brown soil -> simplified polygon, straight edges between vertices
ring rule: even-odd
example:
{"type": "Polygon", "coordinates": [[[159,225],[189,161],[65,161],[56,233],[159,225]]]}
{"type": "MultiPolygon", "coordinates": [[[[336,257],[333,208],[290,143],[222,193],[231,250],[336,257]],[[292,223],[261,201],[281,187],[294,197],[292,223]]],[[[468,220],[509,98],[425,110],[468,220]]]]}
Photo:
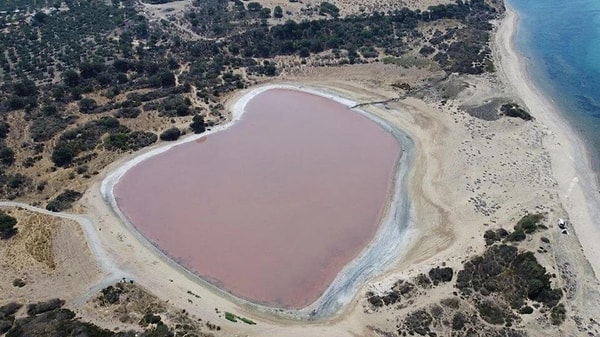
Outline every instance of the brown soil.
{"type": "Polygon", "coordinates": [[[73,303],[94,283],[102,276],[88,248],[82,231],[77,223],[18,209],[11,209],[9,213],[18,219],[18,234],[9,240],[0,240],[0,254],[3,271],[0,275],[0,293],[4,294],[0,300],[0,305],[9,301],[15,301],[23,303],[31,303],[52,298],[59,297],[73,303]],[[23,287],[13,286],[13,281],[18,278],[22,279],[27,284],[23,287]]]}

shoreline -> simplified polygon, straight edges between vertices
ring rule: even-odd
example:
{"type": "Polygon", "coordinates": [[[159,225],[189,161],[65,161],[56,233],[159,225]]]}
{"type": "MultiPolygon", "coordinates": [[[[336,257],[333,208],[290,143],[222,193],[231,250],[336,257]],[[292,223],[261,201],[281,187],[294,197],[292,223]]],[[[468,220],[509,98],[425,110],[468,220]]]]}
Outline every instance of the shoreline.
{"type": "Polygon", "coordinates": [[[390,193],[390,202],[385,206],[385,210],[375,235],[366,246],[362,248],[355,258],[348,262],[337,274],[333,282],[329,284],[315,302],[301,309],[282,309],[249,301],[215,285],[183,267],[142,235],[122,213],[117,204],[113,191],[114,187],[128,170],[147,159],[171,149],[176,146],[195,140],[226,129],[242,118],[245,105],[253,98],[263,92],[272,89],[290,89],[308,93],[332,100],[349,108],[355,105],[354,101],[340,96],[333,91],[326,88],[317,88],[301,85],[279,84],[271,84],[251,89],[242,94],[231,107],[232,119],[228,122],[199,135],[191,135],[173,143],[160,145],[125,161],[110,171],[102,181],[100,188],[101,195],[107,205],[129,232],[133,234],[138,241],[161,259],[184,274],[187,278],[213,290],[236,303],[249,306],[257,310],[295,319],[319,319],[332,316],[353,299],[358,291],[370,280],[390,270],[409,249],[410,243],[416,234],[414,213],[408,195],[407,179],[415,154],[414,143],[408,134],[378,116],[360,109],[351,109],[354,113],[358,113],[376,123],[394,136],[402,147],[402,154],[397,161],[390,193]]]}
{"type": "Polygon", "coordinates": [[[570,125],[552,101],[536,86],[528,72],[527,62],[515,46],[515,38],[518,27],[519,14],[506,3],[506,12],[494,36],[494,45],[499,59],[495,60],[505,86],[513,90],[514,94],[522,100],[535,118],[549,129],[548,136],[544,141],[544,147],[548,152],[551,158],[553,176],[558,184],[558,191],[561,203],[568,214],[571,227],[577,234],[585,255],[596,275],[600,275],[600,250],[595,243],[600,236],[600,228],[592,221],[600,216],[600,198],[598,194],[597,179],[592,171],[589,151],[581,137],[570,125]]]}

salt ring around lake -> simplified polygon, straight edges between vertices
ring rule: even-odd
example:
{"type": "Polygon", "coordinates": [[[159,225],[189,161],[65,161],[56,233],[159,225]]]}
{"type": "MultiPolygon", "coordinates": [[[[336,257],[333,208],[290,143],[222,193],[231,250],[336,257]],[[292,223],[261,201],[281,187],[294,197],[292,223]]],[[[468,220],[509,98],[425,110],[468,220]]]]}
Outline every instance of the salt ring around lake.
{"type": "Polygon", "coordinates": [[[320,318],[332,315],[352,299],[361,286],[374,277],[387,271],[399,261],[414,233],[414,217],[407,191],[407,176],[415,155],[414,142],[406,133],[379,117],[360,109],[347,110],[357,103],[320,89],[288,85],[270,85],[249,90],[234,104],[232,121],[199,135],[187,137],[177,142],[162,145],[133,158],[108,174],[101,185],[102,195],[126,226],[145,246],[190,277],[235,301],[266,311],[297,318],[320,318]],[[182,200],[191,201],[180,208],[182,200]],[[154,165],[162,160],[168,165],[154,165]],[[195,173],[199,179],[188,179],[195,173]],[[260,210],[270,210],[266,216],[260,210]]]}

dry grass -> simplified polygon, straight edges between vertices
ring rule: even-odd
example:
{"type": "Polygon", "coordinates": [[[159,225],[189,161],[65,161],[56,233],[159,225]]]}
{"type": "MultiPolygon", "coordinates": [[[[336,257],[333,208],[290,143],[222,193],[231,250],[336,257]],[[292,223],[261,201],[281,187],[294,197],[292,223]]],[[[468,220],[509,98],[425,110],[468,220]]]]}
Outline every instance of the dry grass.
{"type": "Polygon", "coordinates": [[[18,220],[18,233],[13,239],[5,254],[6,260],[13,261],[12,265],[16,268],[21,269],[37,263],[53,271],[56,267],[53,251],[53,235],[57,230],[62,220],[55,218],[33,213],[21,211],[15,211],[14,213],[18,220]]]}
{"type": "Polygon", "coordinates": [[[100,271],[88,247],[82,230],[77,223],[47,215],[43,215],[20,209],[7,209],[6,212],[18,219],[18,234],[9,240],[0,240],[0,295],[0,306],[8,299],[23,303],[31,303],[58,297],[68,302],[75,301],[93,284],[97,282],[101,277],[100,271]],[[15,279],[22,279],[26,284],[22,287],[12,286],[15,279]]]}

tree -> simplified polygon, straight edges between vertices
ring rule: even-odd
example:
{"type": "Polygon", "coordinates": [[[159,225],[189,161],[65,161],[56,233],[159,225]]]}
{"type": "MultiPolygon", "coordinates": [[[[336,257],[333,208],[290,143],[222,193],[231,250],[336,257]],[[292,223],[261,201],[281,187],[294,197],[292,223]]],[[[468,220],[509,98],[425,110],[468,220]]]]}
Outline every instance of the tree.
{"type": "Polygon", "coordinates": [[[72,148],[67,145],[63,145],[59,144],[54,150],[51,158],[55,165],[59,167],[64,167],[70,164],[74,158],[75,154],[72,148]]]}
{"type": "Polygon", "coordinates": [[[13,87],[13,91],[15,95],[23,97],[34,96],[38,94],[37,88],[35,84],[32,80],[26,79],[16,83],[13,87]]]}
{"type": "Polygon", "coordinates": [[[46,14],[40,11],[41,12],[36,12],[33,17],[33,21],[38,24],[44,24],[46,21],[48,17],[46,14]]]}
{"type": "Polygon", "coordinates": [[[260,3],[256,2],[250,2],[249,4],[248,2],[247,8],[249,12],[260,12],[262,8],[262,6],[260,3]]]}
{"type": "Polygon", "coordinates": [[[160,139],[164,141],[174,141],[178,139],[181,135],[181,131],[178,128],[174,127],[164,131],[164,132],[160,134],[160,139]]]}
{"type": "Polygon", "coordinates": [[[80,77],[79,73],[74,70],[71,69],[66,71],[62,74],[62,78],[65,84],[70,87],[76,87],[80,82],[80,77]]]}
{"type": "Polygon", "coordinates": [[[281,7],[280,6],[276,6],[273,11],[273,17],[278,19],[283,17],[283,11],[281,7]]]}
{"type": "Polygon", "coordinates": [[[0,210],[0,238],[3,239],[8,239],[13,236],[17,233],[17,230],[13,227],[17,224],[17,220],[14,217],[7,215],[4,211],[0,210]]]}
{"type": "Polygon", "coordinates": [[[201,115],[197,114],[193,117],[191,125],[190,123],[190,126],[192,130],[195,134],[199,134],[204,132],[205,130],[205,123],[204,119],[201,115]]]}
{"type": "Polygon", "coordinates": [[[262,10],[260,12],[260,17],[264,19],[267,19],[271,17],[271,9],[269,8],[262,8],[262,10]]]}
{"type": "Polygon", "coordinates": [[[93,111],[97,106],[97,104],[95,100],[90,98],[84,98],[80,100],[79,104],[80,112],[85,113],[89,113],[93,111]]]}
{"type": "Polygon", "coordinates": [[[46,209],[53,212],[59,212],[66,209],[70,208],[73,202],[74,202],[81,198],[82,194],[79,192],[71,190],[66,190],[60,194],[54,199],[47,204],[46,209]]]}
{"type": "Polygon", "coordinates": [[[0,163],[7,166],[11,166],[14,162],[15,160],[14,155],[14,151],[10,148],[5,146],[1,148],[0,149],[0,163]]]}
{"type": "Polygon", "coordinates": [[[6,138],[7,135],[10,130],[10,126],[7,122],[3,121],[0,121],[0,138],[6,138]]]}

